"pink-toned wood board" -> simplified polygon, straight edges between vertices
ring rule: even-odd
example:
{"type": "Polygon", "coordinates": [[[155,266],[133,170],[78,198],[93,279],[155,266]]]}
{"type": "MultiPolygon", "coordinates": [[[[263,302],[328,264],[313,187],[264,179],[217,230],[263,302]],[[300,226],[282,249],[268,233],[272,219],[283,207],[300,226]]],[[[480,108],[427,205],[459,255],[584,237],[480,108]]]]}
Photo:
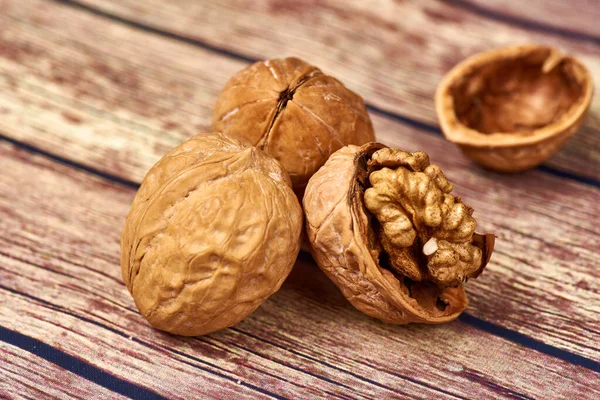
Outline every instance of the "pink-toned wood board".
{"type": "Polygon", "coordinates": [[[418,397],[475,395],[492,396],[510,391],[545,397],[560,389],[565,396],[581,392],[598,395],[590,382],[599,378],[597,373],[530,350],[460,322],[438,327],[421,326],[401,327],[382,324],[362,315],[348,304],[337,290],[305,256],[301,257],[289,281],[250,318],[233,328],[201,338],[179,338],[153,330],[136,311],[132,300],[120,279],[118,260],[118,231],[113,227],[125,217],[134,190],[96,178],[3,143],[0,148],[4,167],[11,173],[2,176],[0,206],[6,217],[8,205],[20,204],[8,211],[13,218],[3,225],[0,304],[11,304],[0,315],[0,324],[13,331],[23,332],[68,354],[79,357],[123,380],[129,380],[169,398],[185,398],[185,394],[195,390],[221,398],[236,391],[241,395],[258,395],[252,387],[236,388],[237,380],[286,397],[307,396],[373,398],[401,395],[418,397]],[[560,381],[556,387],[540,385],[536,375],[546,373],[560,381]],[[518,390],[511,383],[524,371],[531,371],[518,390]],[[483,358],[485,348],[495,349],[483,358]],[[17,185],[29,177],[28,184],[17,185]]]}
{"type": "Polygon", "coordinates": [[[265,1],[198,2],[192,1],[0,0],[0,398],[116,398],[120,396],[176,398],[598,398],[600,382],[600,255],[600,202],[600,117],[599,101],[594,100],[587,125],[543,168],[516,175],[502,175],[479,169],[439,135],[432,97],[440,77],[464,56],[495,46],[528,41],[548,42],[581,56],[598,83],[600,75],[600,40],[595,39],[594,11],[582,13],[587,1],[579,0],[571,10],[553,1],[527,3],[527,18],[538,25],[527,26],[514,3],[467,1],[450,2],[382,1],[371,7],[362,2],[313,1],[309,2],[265,1]],[[498,235],[496,251],[484,275],[466,286],[471,303],[463,319],[444,326],[386,326],[353,309],[305,254],[282,289],[240,325],[202,338],[180,338],[153,330],[138,313],[119,275],[119,234],[135,191],[146,171],[169,149],[198,132],[209,130],[212,104],[227,78],[253,60],[292,54],[311,60],[366,98],[379,141],[409,150],[425,149],[455,185],[455,192],[474,208],[481,229],[498,235]],[[576,17],[582,21],[573,34],[566,24],[576,17]],[[555,18],[558,8],[567,18],[555,18]]]}
{"type": "MultiPolygon", "coordinates": [[[[161,0],[146,1],[141,4],[135,0],[115,1],[82,0],[82,3],[152,28],[252,59],[257,59],[295,55],[311,60],[328,72],[333,72],[348,85],[363,95],[368,103],[378,108],[436,126],[437,120],[434,109],[433,96],[437,85],[444,73],[467,56],[496,47],[522,43],[541,43],[559,48],[580,58],[596,77],[600,77],[600,37],[591,40],[579,40],[568,35],[557,35],[541,29],[528,29],[477,13],[463,1],[450,1],[388,0],[371,3],[358,0],[350,1],[325,0],[321,1],[295,2],[277,0],[216,2],[202,2],[179,0],[163,4],[161,0]]],[[[594,100],[589,123],[564,149],[553,157],[547,165],[595,178],[600,175],[600,102],[594,100]],[[590,170],[590,163],[596,163],[596,170],[590,170]]],[[[581,21],[576,27],[584,32],[587,25],[597,25],[594,15],[598,8],[581,1],[570,7],[571,13],[555,13],[555,21],[565,21],[565,14],[581,21]]],[[[496,11],[495,16],[514,15],[515,8],[521,10],[520,17],[535,20],[535,16],[549,14],[548,5],[530,4],[524,8],[521,2],[515,1],[509,6],[486,7],[496,11]]],[[[600,88],[600,79],[595,78],[596,91],[600,88]]]]}

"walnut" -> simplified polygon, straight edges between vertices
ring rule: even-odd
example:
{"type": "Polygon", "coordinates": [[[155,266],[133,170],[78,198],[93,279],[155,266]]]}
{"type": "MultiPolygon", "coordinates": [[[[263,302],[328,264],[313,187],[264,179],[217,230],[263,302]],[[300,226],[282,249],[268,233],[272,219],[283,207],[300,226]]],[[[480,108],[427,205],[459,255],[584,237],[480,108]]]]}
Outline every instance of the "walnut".
{"type": "Polygon", "coordinates": [[[121,262],[123,279],[142,315],[155,327],[175,334],[191,336],[206,334],[235,324],[254,311],[261,303],[278,289],[291,270],[300,248],[302,213],[300,205],[292,190],[289,177],[277,162],[256,148],[244,146],[236,140],[219,133],[197,135],[165,155],[147,174],[134,200],[122,234],[121,247],[121,262]]]}
{"type": "Polygon", "coordinates": [[[470,57],[453,68],[440,83],[436,95],[436,109],[442,129],[447,139],[459,145],[466,155],[482,165],[496,170],[510,172],[521,171],[539,165],[552,156],[582,125],[590,107],[593,91],[593,82],[590,74],[583,64],[573,57],[546,46],[532,45],[521,45],[497,49],[470,57]]]}
{"type": "Polygon", "coordinates": [[[479,275],[488,262],[494,245],[494,236],[490,234],[482,235],[475,233],[476,222],[472,215],[473,210],[452,194],[453,186],[438,167],[429,163],[428,155],[423,152],[410,153],[386,147],[376,142],[360,146],[347,146],[334,153],[329,160],[309,181],[303,201],[306,220],[306,229],[313,256],[322,270],[329,276],[353,305],[364,313],[390,323],[402,324],[411,322],[442,323],[455,319],[468,305],[462,283],[479,275]]]}
{"type": "Polygon", "coordinates": [[[328,158],[336,150],[348,144],[360,145],[374,140],[373,128],[362,98],[347,88],[336,79],[323,73],[320,69],[297,58],[269,60],[255,63],[234,75],[219,94],[213,113],[213,130],[223,132],[247,144],[255,146],[277,159],[289,174],[296,192],[301,194],[308,180],[328,158]]]}

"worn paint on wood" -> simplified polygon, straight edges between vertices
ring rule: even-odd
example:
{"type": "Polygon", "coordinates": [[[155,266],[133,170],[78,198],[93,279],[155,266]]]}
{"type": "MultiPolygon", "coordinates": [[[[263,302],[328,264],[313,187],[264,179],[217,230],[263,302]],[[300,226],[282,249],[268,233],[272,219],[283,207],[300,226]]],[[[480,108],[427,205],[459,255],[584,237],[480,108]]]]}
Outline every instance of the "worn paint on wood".
{"type": "Polygon", "coordinates": [[[213,392],[222,398],[236,390],[242,395],[257,395],[252,387],[236,388],[237,379],[285,397],[330,396],[356,398],[377,398],[401,394],[425,398],[434,396],[483,396],[506,395],[512,391],[538,397],[548,397],[558,389],[565,397],[584,390],[591,398],[600,394],[589,382],[599,378],[599,374],[532,351],[459,322],[439,327],[421,326],[400,327],[382,324],[361,314],[350,306],[335,287],[306,258],[301,258],[290,280],[252,316],[233,328],[198,339],[177,337],[152,330],[136,310],[132,300],[119,278],[117,226],[124,218],[134,191],[96,178],[4,144],[0,148],[0,154],[9,173],[2,176],[0,206],[15,205],[0,237],[4,254],[0,255],[1,267],[0,304],[11,304],[0,315],[2,325],[41,340],[69,354],[78,356],[122,379],[127,379],[169,398],[182,398],[191,391],[213,392]],[[545,371],[557,382],[554,386],[538,385],[538,375],[545,371]],[[494,349],[483,358],[477,349],[494,349]],[[517,379],[521,381],[518,391],[511,383],[517,379]],[[16,185],[27,178],[28,185],[16,185]]]}
{"type": "MultiPolygon", "coordinates": [[[[600,75],[600,47],[589,24],[594,13],[577,14],[583,21],[574,34],[565,31],[569,16],[558,21],[548,10],[539,11],[538,26],[516,22],[515,5],[475,0],[449,2],[381,1],[376,8],[361,2],[318,1],[305,6],[277,0],[253,2],[134,1],[58,0],[0,0],[0,329],[0,361],[0,390],[2,396],[38,398],[41,389],[49,396],[64,397],[65,388],[49,383],[45,390],[40,382],[71,382],[70,396],[87,398],[90,390],[112,398],[137,387],[138,395],[189,398],[191,393],[212,397],[445,398],[486,397],[597,398],[600,380],[599,347],[600,293],[597,250],[600,246],[598,179],[600,175],[600,110],[595,100],[588,125],[545,168],[518,175],[501,175],[478,169],[440,137],[436,127],[432,95],[440,76],[462,57],[495,45],[540,40],[580,55],[595,77],[600,75]],[[366,97],[380,141],[410,150],[425,149],[455,184],[457,194],[475,208],[481,230],[498,234],[497,250],[484,276],[466,285],[471,302],[466,318],[445,326],[388,327],[355,311],[305,255],[281,290],[239,326],[201,338],[177,338],[151,329],[137,312],[119,276],[119,232],[136,187],[149,167],[167,150],[196,133],[208,129],[212,104],[228,77],[254,59],[294,54],[310,59],[366,97]],[[39,360],[39,377],[31,375],[37,360],[35,344],[57,351],[39,360]]],[[[532,1],[525,6],[530,12],[540,5],[532,1]]]]}
{"type": "MultiPolygon", "coordinates": [[[[436,126],[437,122],[433,100],[436,87],[444,73],[464,58],[481,51],[512,44],[536,42],[558,47],[580,57],[595,77],[596,92],[600,87],[600,37],[593,43],[566,35],[558,35],[481,16],[459,2],[406,0],[402,1],[385,0],[377,2],[324,0],[304,4],[278,0],[238,0],[226,3],[177,0],[165,4],[160,0],[152,0],[141,3],[134,0],[115,1],[81,0],[83,4],[174,34],[186,39],[254,59],[296,55],[312,61],[356,90],[373,106],[436,126]]],[[[588,124],[547,165],[598,179],[600,172],[600,102],[594,101],[588,124]],[[597,170],[589,170],[592,162],[597,170]]],[[[571,7],[573,17],[597,25],[595,11],[583,13],[581,2],[579,11],[571,7]]],[[[526,12],[520,2],[514,1],[511,7],[526,12]]],[[[598,9],[588,4],[586,9],[598,9]]]]}
{"type": "Polygon", "coordinates": [[[585,41],[596,44],[600,43],[600,27],[597,22],[600,17],[600,10],[595,0],[579,0],[566,2],[561,0],[530,0],[526,2],[510,2],[499,0],[451,0],[450,3],[470,12],[477,14],[485,18],[490,18],[526,28],[540,31],[550,35],[571,37],[576,40],[585,41]]]}
{"type": "MultiPolygon", "coordinates": [[[[19,116],[49,115],[69,123],[65,136],[84,132],[90,140],[103,141],[101,132],[110,131],[121,136],[127,127],[140,136],[149,131],[160,135],[173,146],[179,141],[172,134],[180,132],[189,135],[207,128],[210,120],[210,110],[219,90],[231,74],[245,66],[246,62],[225,57],[221,54],[150,33],[65,5],[34,1],[28,1],[18,7],[6,7],[6,21],[12,29],[3,33],[6,68],[12,74],[4,79],[5,87],[14,89],[24,96],[33,92],[24,102],[34,103],[28,107],[45,108],[36,113],[23,113],[9,99],[4,107],[19,116]],[[80,126],[82,108],[73,113],[73,100],[85,101],[87,114],[92,113],[93,117],[82,120],[88,124],[80,126]],[[49,98],[51,104],[66,109],[57,114],[38,102],[49,98]],[[63,39],[72,31],[82,32],[70,42],[63,39]],[[48,81],[38,83],[34,77],[48,81]],[[18,78],[25,73],[28,79],[18,78]],[[127,110],[119,109],[124,103],[127,110]],[[99,97],[103,105],[93,97],[99,97]]],[[[400,61],[426,56],[426,65],[400,65],[384,56],[379,64],[357,65],[348,70],[352,60],[333,61],[319,53],[319,47],[312,44],[306,48],[280,53],[270,47],[250,56],[254,58],[297,54],[311,60],[342,79],[375,106],[426,123],[426,128],[436,130],[432,95],[441,75],[464,56],[495,45],[482,32],[479,44],[461,43],[461,49],[471,48],[470,53],[425,51],[429,46],[418,49],[419,55],[404,54],[400,61]],[[411,93],[416,80],[426,101],[417,101],[411,93]],[[385,98],[389,95],[409,104],[395,106],[385,98]],[[425,74],[424,78],[395,76],[400,70],[405,74],[425,74]],[[411,106],[423,102],[425,109],[411,111],[411,106]],[[366,73],[365,69],[377,70],[378,74],[366,73]]],[[[597,179],[600,169],[600,123],[596,123],[595,101],[590,121],[573,140],[547,164],[560,170],[574,172],[597,179]]],[[[197,31],[208,26],[206,21],[189,21],[189,15],[210,15],[205,9],[181,14],[177,18],[159,18],[164,25],[175,19],[186,28],[176,32],[186,39],[214,40],[212,36],[204,38],[197,31]]],[[[513,40],[505,43],[519,42],[528,34],[501,24],[495,28],[513,40]]],[[[317,30],[296,32],[318,43],[323,35],[317,30]]],[[[597,54],[592,47],[590,68],[595,76],[600,75],[600,66],[593,69],[597,54]]],[[[580,44],[566,41],[567,45],[577,47],[569,50],[580,54],[590,50],[580,44]]],[[[45,130],[45,119],[41,118],[32,123],[30,130],[45,130]]],[[[281,25],[279,14],[255,17],[271,18],[275,28],[281,25]]],[[[235,26],[247,12],[240,12],[240,16],[228,22],[227,26],[235,26]]],[[[236,51],[247,51],[250,47],[226,43],[236,51]]],[[[131,18],[151,17],[153,12],[135,13],[131,18]]],[[[203,4],[195,2],[180,8],[193,10],[203,4]]],[[[453,25],[453,37],[464,35],[464,31],[453,25]]],[[[354,41],[335,45],[354,50],[354,41]]],[[[123,140],[114,142],[119,144],[117,156],[123,157],[123,140]]],[[[451,32],[446,32],[431,40],[447,40],[451,32]]],[[[170,7],[171,1],[163,7],[156,7],[153,11],[161,17],[161,9],[170,7]]],[[[343,39],[345,30],[332,31],[343,39]]],[[[447,48],[449,44],[440,43],[433,48],[447,48]]],[[[383,41],[376,46],[392,46],[383,41]]],[[[93,156],[82,151],[81,157],[93,156]]],[[[101,7],[108,7],[109,2],[102,2],[101,7]]],[[[481,24],[481,17],[474,22],[481,24]]],[[[223,12],[223,18],[231,14],[223,12]]],[[[453,23],[450,17],[446,24],[453,23]]],[[[272,40],[281,40],[278,35],[272,40]]]]}
{"type": "MultiPolygon", "coordinates": [[[[14,23],[4,36],[9,53],[20,54],[16,60],[3,59],[5,69],[16,82],[12,91],[8,90],[4,107],[10,110],[0,122],[5,135],[40,146],[63,157],[133,182],[140,182],[146,171],[166,150],[200,130],[207,129],[212,102],[227,77],[246,64],[184,44],[175,43],[115,23],[107,37],[104,20],[68,7],[40,2],[25,22],[14,23]],[[38,9],[45,14],[50,13],[68,22],[59,25],[48,22],[32,37],[32,27],[41,24],[35,16],[38,9]],[[76,42],[64,41],[64,30],[82,31],[76,42]],[[54,66],[49,71],[41,67],[48,61],[54,66]],[[178,59],[177,68],[167,69],[166,65],[175,63],[178,59]],[[218,74],[213,73],[213,66],[219,64],[218,74]],[[130,61],[137,48],[136,61],[130,61]]],[[[454,146],[450,146],[441,138],[375,114],[373,118],[380,141],[409,150],[427,149],[433,161],[440,164],[451,180],[457,185],[456,192],[475,208],[482,228],[497,233],[499,240],[493,262],[488,269],[487,280],[478,280],[469,285],[472,310],[477,316],[588,357],[597,357],[599,352],[584,345],[599,335],[587,327],[599,318],[600,311],[588,305],[600,302],[598,282],[588,270],[597,260],[594,250],[600,246],[599,229],[590,215],[600,215],[600,204],[591,200],[597,195],[597,190],[537,171],[514,176],[494,174],[474,167],[454,146]],[[526,307],[529,298],[553,293],[540,309],[526,307]],[[502,289],[489,293],[489,282],[502,289]],[[564,330],[565,317],[573,328],[564,330]],[[561,293],[571,293],[566,299],[561,293]]],[[[24,16],[20,8],[11,15],[24,16]]]]}
{"type": "MultiPolygon", "coordinates": [[[[0,366],[0,393],[2,397],[17,398],[26,398],[37,399],[50,397],[55,398],[63,398],[70,397],[78,399],[103,398],[120,399],[127,398],[90,381],[74,373],[66,370],[31,353],[14,346],[9,345],[4,342],[0,342],[0,351],[2,362],[0,366]]],[[[0,338],[4,339],[1,332],[0,338]]]]}

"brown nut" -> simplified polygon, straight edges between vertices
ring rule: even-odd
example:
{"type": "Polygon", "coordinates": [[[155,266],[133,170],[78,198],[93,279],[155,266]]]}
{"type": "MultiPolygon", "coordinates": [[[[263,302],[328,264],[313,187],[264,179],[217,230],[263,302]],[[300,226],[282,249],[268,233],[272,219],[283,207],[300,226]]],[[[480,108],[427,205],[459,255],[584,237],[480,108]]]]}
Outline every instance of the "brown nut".
{"type": "Polygon", "coordinates": [[[471,208],[462,203],[460,198],[450,195],[453,188],[437,166],[429,164],[429,158],[425,152],[408,153],[376,143],[370,143],[362,146],[347,146],[333,154],[328,161],[309,181],[303,201],[306,220],[306,229],[311,246],[311,252],[318,265],[341,290],[346,298],[358,309],[366,314],[390,323],[403,324],[412,322],[443,323],[455,319],[468,305],[462,282],[478,276],[489,261],[494,243],[494,236],[474,234],[476,225],[471,208]]]}
{"type": "Polygon", "coordinates": [[[470,57],[453,68],[440,83],[436,95],[436,109],[442,129],[447,139],[459,145],[466,155],[483,166],[500,171],[511,172],[521,171],[539,165],[548,159],[581,127],[590,106],[593,90],[592,78],[585,66],[576,59],[550,47],[535,45],[522,45],[497,49],[470,57]]]}
{"type": "Polygon", "coordinates": [[[197,135],[165,155],[147,174],[134,200],[122,234],[121,245],[121,263],[123,279],[142,315],[156,328],[176,334],[190,336],[202,335],[236,324],[252,312],[266,299],[278,289],[291,270],[300,248],[302,213],[300,205],[291,188],[291,182],[279,163],[256,148],[244,146],[237,141],[219,133],[197,135]]]}
{"type": "Polygon", "coordinates": [[[213,130],[223,132],[247,144],[256,146],[278,160],[289,174],[295,191],[301,195],[308,180],[328,158],[333,152],[347,144],[362,144],[375,140],[372,125],[362,98],[347,88],[336,79],[323,73],[317,68],[297,58],[269,60],[255,63],[234,75],[219,94],[213,113],[213,130]]]}

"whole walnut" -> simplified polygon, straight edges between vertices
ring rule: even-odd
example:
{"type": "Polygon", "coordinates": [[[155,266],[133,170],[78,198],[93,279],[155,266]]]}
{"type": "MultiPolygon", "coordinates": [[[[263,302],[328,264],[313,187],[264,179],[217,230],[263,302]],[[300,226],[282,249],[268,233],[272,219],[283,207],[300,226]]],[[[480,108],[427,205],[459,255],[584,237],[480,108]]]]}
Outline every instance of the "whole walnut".
{"type": "Polygon", "coordinates": [[[256,148],[244,146],[236,140],[219,133],[197,135],[168,153],[148,172],[134,200],[122,234],[121,245],[121,263],[123,279],[142,315],[156,328],[176,334],[191,336],[202,335],[236,324],[252,312],[266,299],[278,289],[291,270],[299,251],[302,222],[302,211],[287,174],[275,160],[256,148]]]}
{"type": "Polygon", "coordinates": [[[358,309],[368,315],[390,323],[403,324],[412,322],[443,323],[454,319],[467,307],[467,299],[462,284],[466,279],[477,277],[489,261],[494,244],[494,236],[490,234],[482,235],[475,233],[476,223],[472,216],[473,210],[451,194],[453,186],[437,166],[429,164],[428,154],[421,152],[410,153],[386,147],[376,142],[360,146],[347,146],[334,153],[325,165],[309,181],[303,201],[306,220],[306,229],[313,256],[319,266],[341,290],[346,298],[358,309]]]}
{"type": "Polygon", "coordinates": [[[233,76],[220,93],[213,111],[213,130],[226,133],[246,144],[255,146],[277,159],[289,174],[295,191],[301,194],[310,178],[326,161],[333,152],[348,144],[360,145],[375,140],[373,128],[362,98],[344,86],[341,82],[302,60],[294,57],[256,62],[233,76]]]}

